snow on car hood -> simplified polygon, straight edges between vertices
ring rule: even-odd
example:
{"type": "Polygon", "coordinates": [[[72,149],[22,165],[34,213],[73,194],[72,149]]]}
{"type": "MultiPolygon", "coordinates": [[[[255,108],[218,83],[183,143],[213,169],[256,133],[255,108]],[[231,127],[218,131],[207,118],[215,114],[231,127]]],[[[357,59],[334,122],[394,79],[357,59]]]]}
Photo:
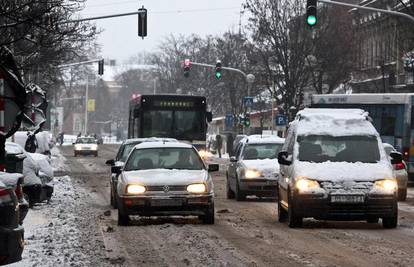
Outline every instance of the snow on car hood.
{"type": "Polygon", "coordinates": [[[150,170],[127,171],[123,173],[123,174],[128,183],[141,183],[145,185],[155,185],[153,186],[162,185],[187,185],[193,183],[205,182],[208,176],[206,170],[183,170],[171,169],[173,170],[165,169],[152,169],[150,170]]]}
{"type": "Polygon", "coordinates": [[[279,173],[279,165],[277,159],[257,159],[255,160],[243,160],[243,164],[246,168],[259,170],[264,176],[271,176],[275,173],[279,173]]]}
{"type": "Polygon", "coordinates": [[[15,186],[17,183],[19,179],[23,177],[23,175],[19,173],[12,173],[0,172],[0,183],[2,183],[6,186],[15,186]]]}
{"type": "Polygon", "coordinates": [[[296,161],[295,163],[295,170],[294,177],[300,177],[302,176],[310,179],[314,179],[320,181],[347,181],[351,180],[358,181],[373,181],[381,179],[394,177],[391,165],[383,161],[376,163],[366,163],[358,162],[354,163],[342,162],[330,162],[316,163],[296,161]]]}

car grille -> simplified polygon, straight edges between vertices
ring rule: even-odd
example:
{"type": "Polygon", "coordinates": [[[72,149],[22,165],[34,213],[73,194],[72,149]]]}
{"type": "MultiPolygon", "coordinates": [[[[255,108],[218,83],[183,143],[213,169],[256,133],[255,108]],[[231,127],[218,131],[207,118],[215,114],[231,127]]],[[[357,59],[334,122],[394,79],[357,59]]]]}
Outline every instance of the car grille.
{"type": "Polygon", "coordinates": [[[347,182],[322,182],[320,183],[321,187],[327,191],[329,193],[350,193],[350,192],[354,193],[358,192],[359,193],[363,193],[363,194],[367,193],[371,190],[373,186],[373,182],[358,182],[351,181],[347,182]]]}
{"type": "MultiPolygon", "coordinates": [[[[186,191],[186,186],[180,185],[167,185],[169,189],[168,191],[170,192],[173,191],[186,191]]],[[[165,191],[165,187],[167,186],[146,186],[147,191],[165,191]]]]}

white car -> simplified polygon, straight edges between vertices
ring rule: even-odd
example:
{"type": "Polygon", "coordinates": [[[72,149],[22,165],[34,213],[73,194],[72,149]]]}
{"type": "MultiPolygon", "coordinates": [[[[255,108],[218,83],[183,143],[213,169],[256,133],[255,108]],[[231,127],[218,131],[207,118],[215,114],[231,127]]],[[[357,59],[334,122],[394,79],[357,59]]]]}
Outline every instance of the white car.
{"type": "MultiPolygon", "coordinates": [[[[404,161],[398,164],[393,164],[394,172],[397,179],[398,185],[398,199],[401,201],[405,201],[407,196],[407,192],[408,176],[406,163],[404,161]]],[[[391,156],[389,155],[393,152],[394,153],[399,153],[393,146],[387,143],[383,143],[384,148],[387,154],[391,161],[391,156]]]]}
{"type": "Polygon", "coordinates": [[[98,145],[96,140],[92,137],[78,137],[75,142],[74,145],[74,156],[76,157],[79,155],[94,155],[96,158],[98,155],[98,145]]]}
{"type": "Polygon", "coordinates": [[[214,198],[213,183],[209,172],[218,170],[217,164],[206,167],[194,147],[188,144],[176,142],[145,142],[135,146],[129,155],[124,167],[113,166],[112,171],[119,174],[117,189],[118,225],[128,225],[130,220],[129,215],[151,216],[174,215],[196,215],[206,224],[214,224],[214,198]]]}
{"type": "Polygon", "coordinates": [[[254,135],[246,137],[239,142],[235,150],[237,155],[231,157],[229,166],[226,174],[227,184],[227,198],[231,199],[234,198],[238,201],[244,200],[247,195],[254,195],[260,197],[271,197],[275,198],[277,194],[279,167],[277,156],[279,151],[283,145],[284,139],[276,136],[264,135],[254,135]]]}

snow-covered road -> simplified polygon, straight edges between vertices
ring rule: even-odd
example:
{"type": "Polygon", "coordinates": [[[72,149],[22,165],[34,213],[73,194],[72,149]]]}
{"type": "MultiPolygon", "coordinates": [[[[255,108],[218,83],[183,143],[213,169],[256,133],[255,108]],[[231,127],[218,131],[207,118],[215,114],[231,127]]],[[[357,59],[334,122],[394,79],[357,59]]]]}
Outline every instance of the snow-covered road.
{"type": "MultiPolygon", "coordinates": [[[[203,225],[195,218],[143,218],[134,221],[130,227],[117,227],[116,217],[117,211],[109,207],[109,168],[104,165],[105,160],[115,156],[116,146],[102,146],[99,158],[89,157],[74,158],[71,147],[63,147],[61,151],[66,159],[58,155],[54,158],[57,175],[55,187],[56,191],[51,203],[38,206],[30,211],[24,223],[26,231],[26,244],[23,261],[11,266],[377,266],[414,266],[412,254],[414,250],[414,190],[410,187],[407,202],[400,203],[399,228],[385,231],[380,224],[368,224],[364,222],[338,222],[306,220],[302,229],[289,229],[286,224],[278,223],[276,218],[277,210],[275,202],[251,199],[242,203],[225,199],[225,177],[223,170],[213,175],[216,193],[216,224],[211,226],[203,225]]],[[[218,161],[222,167],[227,161],[222,159],[218,161]]]]}

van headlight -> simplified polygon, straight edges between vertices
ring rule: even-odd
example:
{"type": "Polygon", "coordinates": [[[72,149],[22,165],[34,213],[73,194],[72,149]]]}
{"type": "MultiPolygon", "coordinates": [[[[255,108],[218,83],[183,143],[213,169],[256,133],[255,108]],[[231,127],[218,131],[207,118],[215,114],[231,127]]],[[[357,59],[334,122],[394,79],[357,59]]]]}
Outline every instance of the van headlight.
{"type": "Polygon", "coordinates": [[[187,186],[187,191],[191,193],[205,193],[207,188],[206,189],[206,185],[203,183],[194,183],[196,184],[191,184],[187,186]]]}
{"type": "Polygon", "coordinates": [[[295,187],[299,190],[300,194],[301,192],[305,192],[317,189],[321,188],[320,187],[319,183],[317,181],[308,179],[306,178],[302,178],[298,180],[297,180],[295,184],[295,187]]]}
{"type": "Polygon", "coordinates": [[[126,191],[129,194],[141,194],[146,192],[146,190],[145,186],[139,185],[138,185],[131,184],[127,186],[126,191]]]}
{"type": "Polygon", "coordinates": [[[204,150],[199,150],[198,152],[201,158],[203,158],[203,159],[212,156],[210,155],[212,154],[207,151],[203,149],[204,150]]]}
{"type": "Polygon", "coordinates": [[[376,189],[382,190],[387,192],[391,193],[395,192],[398,188],[398,185],[396,180],[394,179],[382,179],[384,180],[379,180],[375,182],[374,187],[376,189]]]}
{"type": "Polygon", "coordinates": [[[249,179],[256,178],[260,177],[261,176],[261,172],[257,170],[251,169],[247,169],[245,172],[245,178],[249,179]]]}

